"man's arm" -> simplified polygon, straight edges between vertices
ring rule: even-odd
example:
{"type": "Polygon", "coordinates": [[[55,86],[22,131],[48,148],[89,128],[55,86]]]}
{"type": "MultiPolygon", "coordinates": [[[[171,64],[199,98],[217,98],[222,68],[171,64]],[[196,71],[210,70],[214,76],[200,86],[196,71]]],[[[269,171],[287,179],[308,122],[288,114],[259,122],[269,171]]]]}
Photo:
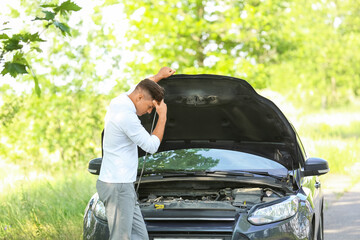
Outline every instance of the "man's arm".
{"type": "Polygon", "coordinates": [[[167,106],[164,102],[164,100],[163,100],[159,103],[158,103],[154,100],[153,99],[153,103],[159,116],[156,127],[155,128],[152,133],[152,135],[154,135],[158,137],[161,143],[161,141],[162,141],[165,128],[165,126],[167,118],[166,116],[167,112],[167,106]]]}
{"type": "Polygon", "coordinates": [[[166,78],[174,74],[175,72],[176,71],[168,67],[162,67],[157,74],[153,76],[148,78],[149,79],[155,82],[157,82],[164,78],[166,78]]]}
{"type": "Polygon", "coordinates": [[[116,124],[119,128],[123,130],[127,137],[134,143],[146,152],[153,154],[157,151],[160,144],[160,140],[158,136],[152,135],[149,134],[149,133],[144,127],[141,123],[138,117],[134,112],[133,114],[129,114],[125,116],[120,117],[116,124]]]}

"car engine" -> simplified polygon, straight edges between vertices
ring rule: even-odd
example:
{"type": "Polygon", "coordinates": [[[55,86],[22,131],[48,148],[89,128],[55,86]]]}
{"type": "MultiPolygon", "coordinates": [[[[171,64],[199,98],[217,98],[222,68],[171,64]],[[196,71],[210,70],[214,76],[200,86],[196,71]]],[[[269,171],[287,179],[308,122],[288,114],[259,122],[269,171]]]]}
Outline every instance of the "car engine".
{"type": "Polygon", "coordinates": [[[264,202],[268,202],[279,199],[285,195],[269,188],[224,188],[217,191],[193,191],[195,190],[180,192],[177,191],[172,193],[168,191],[164,192],[151,193],[146,197],[140,199],[140,207],[148,207],[174,209],[197,209],[236,208],[247,210],[251,208],[253,205],[264,202]]]}

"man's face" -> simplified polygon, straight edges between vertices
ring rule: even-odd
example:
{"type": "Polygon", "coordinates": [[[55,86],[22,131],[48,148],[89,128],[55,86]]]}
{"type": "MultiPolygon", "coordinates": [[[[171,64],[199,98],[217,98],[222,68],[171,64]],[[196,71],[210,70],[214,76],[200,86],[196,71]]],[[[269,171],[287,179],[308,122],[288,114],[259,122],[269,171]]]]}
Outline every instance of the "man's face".
{"type": "Polygon", "coordinates": [[[150,98],[152,97],[144,97],[140,99],[135,106],[136,108],[136,114],[139,116],[141,116],[147,113],[149,113],[150,114],[155,106],[154,107],[153,100],[150,98]]]}

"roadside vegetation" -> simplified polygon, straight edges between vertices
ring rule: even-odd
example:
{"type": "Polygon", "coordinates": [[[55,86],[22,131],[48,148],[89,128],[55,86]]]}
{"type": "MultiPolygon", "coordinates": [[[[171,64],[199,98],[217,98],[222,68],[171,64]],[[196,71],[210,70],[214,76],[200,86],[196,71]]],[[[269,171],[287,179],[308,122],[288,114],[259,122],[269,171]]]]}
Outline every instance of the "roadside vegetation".
{"type": "Polygon", "coordinates": [[[1,218],[0,225],[0,239],[80,239],[82,235],[82,220],[85,207],[90,198],[95,191],[95,178],[89,174],[85,173],[85,165],[83,171],[74,171],[66,173],[57,173],[56,175],[48,176],[40,172],[33,172],[32,176],[27,173],[22,174],[21,178],[9,184],[2,185],[3,187],[0,197],[0,214],[1,218]]]}
{"type": "Polygon", "coordinates": [[[355,111],[339,109],[335,111],[321,111],[317,113],[306,115],[301,119],[304,120],[299,129],[302,134],[302,140],[307,150],[308,156],[320,157],[325,159],[328,161],[330,168],[330,173],[320,177],[324,183],[322,188],[332,188],[332,186],[327,186],[327,181],[335,174],[339,176],[346,176],[349,182],[344,178],[344,189],[334,189],[341,197],[345,190],[346,191],[350,190],[350,188],[360,181],[359,170],[360,172],[360,147],[360,111],[355,111]]]}
{"type": "Polygon", "coordinates": [[[360,135],[360,30],[360,6],[356,0],[344,0],[339,3],[332,0],[297,1],[273,0],[214,1],[210,0],[126,1],[107,0],[101,1],[47,1],[50,5],[43,5],[43,0],[0,0],[0,211],[0,239],[81,239],[83,215],[88,200],[95,191],[95,182],[97,177],[86,172],[88,161],[101,155],[100,138],[106,109],[111,99],[145,77],[153,75],[161,66],[172,66],[178,73],[195,74],[203,73],[227,75],[246,79],[259,92],[276,103],[297,129],[309,156],[321,157],[329,161],[330,173],[351,176],[353,182],[359,181],[360,135]]]}

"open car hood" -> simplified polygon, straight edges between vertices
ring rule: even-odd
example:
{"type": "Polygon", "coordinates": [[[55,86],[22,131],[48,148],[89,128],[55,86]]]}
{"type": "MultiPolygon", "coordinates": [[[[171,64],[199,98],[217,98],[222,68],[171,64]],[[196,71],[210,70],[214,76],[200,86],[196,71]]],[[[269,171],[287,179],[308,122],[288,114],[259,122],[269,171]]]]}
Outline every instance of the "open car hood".
{"type": "MultiPolygon", "coordinates": [[[[250,84],[244,80],[232,77],[206,74],[196,75],[187,75],[179,74],[160,81],[159,84],[165,88],[165,101],[168,109],[166,126],[163,140],[158,151],[164,151],[173,149],[196,148],[214,148],[236,150],[258,155],[271,159],[280,163],[290,170],[296,168],[301,160],[298,153],[299,149],[296,138],[296,134],[292,126],[277,106],[271,101],[257,94],[250,84]]],[[[143,125],[150,132],[155,110],[151,113],[140,117],[143,125]]],[[[143,156],[144,152],[140,150],[138,155],[143,156]]]]}

